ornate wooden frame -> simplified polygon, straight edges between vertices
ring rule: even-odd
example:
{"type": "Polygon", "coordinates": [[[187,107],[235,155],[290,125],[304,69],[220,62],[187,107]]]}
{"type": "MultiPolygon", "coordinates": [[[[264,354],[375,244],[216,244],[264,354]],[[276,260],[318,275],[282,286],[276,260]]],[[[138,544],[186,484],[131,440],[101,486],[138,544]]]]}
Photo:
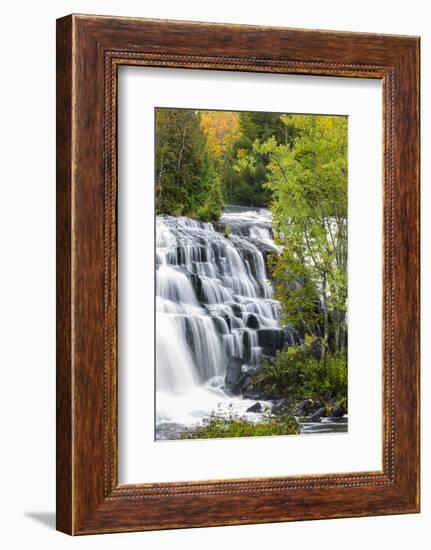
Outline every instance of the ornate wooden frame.
{"type": "Polygon", "coordinates": [[[80,534],[388,514],[419,512],[419,38],[414,37],[107,17],[71,15],[57,21],[57,529],[70,534],[80,534]],[[376,78],[383,81],[384,123],[384,157],[383,374],[383,470],[342,474],[132,485],[117,484],[117,343],[116,158],[116,98],[118,65],[146,66],[376,78]]]}

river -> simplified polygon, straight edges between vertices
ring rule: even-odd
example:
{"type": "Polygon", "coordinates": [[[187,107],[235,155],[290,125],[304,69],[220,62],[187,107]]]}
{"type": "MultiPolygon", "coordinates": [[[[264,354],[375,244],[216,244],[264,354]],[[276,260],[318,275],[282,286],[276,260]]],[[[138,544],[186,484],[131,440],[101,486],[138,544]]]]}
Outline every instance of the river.
{"type": "MultiPolygon", "coordinates": [[[[300,335],[290,327],[281,327],[279,316],[279,302],[273,298],[273,288],[268,275],[265,259],[266,254],[279,251],[275,244],[270,212],[265,209],[246,209],[239,207],[226,208],[218,224],[203,222],[189,218],[160,215],[156,220],[156,439],[174,439],[186,427],[192,427],[213,413],[241,415],[257,422],[263,416],[258,413],[247,413],[247,409],[257,401],[227,394],[223,389],[227,363],[231,357],[240,357],[244,371],[257,369],[262,355],[270,356],[286,344],[301,344],[300,335]]],[[[345,431],[342,423],[336,427],[304,425],[302,432],[307,433],[318,431],[345,431]]],[[[259,400],[263,406],[272,404],[259,400]]]]}

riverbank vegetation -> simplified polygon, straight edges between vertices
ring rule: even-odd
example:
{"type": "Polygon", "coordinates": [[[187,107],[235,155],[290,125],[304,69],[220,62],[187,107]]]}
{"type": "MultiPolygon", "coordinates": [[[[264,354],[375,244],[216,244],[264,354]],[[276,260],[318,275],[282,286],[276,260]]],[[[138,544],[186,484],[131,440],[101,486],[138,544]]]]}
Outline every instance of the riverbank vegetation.
{"type": "Polygon", "coordinates": [[[227,417],[223,417],[212,414],[210,417],[204,420],[203,424],[195,428],[185,430],[181,435],[180,439],[200,439],[215,438],[238,437],[268,436],[283,435],[295,435],[300,433],[300,428],[298,423],[292,415],[281,417],[274,416],[268,414],[263,420],[256,422],[242,418],[237,418],[231,415],[227,417]]]}
{"type": "Polygon", "coordinates": [[[309,346],[305,345],[301,347],[297,346],[288,347],[279,351],[273,359],[267,359],[262,362],[262,370],[256,374],[252,383],[254,389],[278,399],[288,396],[292,401],[297,402],[307,398],[316,401],[324,401],[326,396],[331,394],[341,400],[347,400],[347,364],[345,355],[334,355],[328,356],[325,362],[319,357],[314,356],[309,346]]]}

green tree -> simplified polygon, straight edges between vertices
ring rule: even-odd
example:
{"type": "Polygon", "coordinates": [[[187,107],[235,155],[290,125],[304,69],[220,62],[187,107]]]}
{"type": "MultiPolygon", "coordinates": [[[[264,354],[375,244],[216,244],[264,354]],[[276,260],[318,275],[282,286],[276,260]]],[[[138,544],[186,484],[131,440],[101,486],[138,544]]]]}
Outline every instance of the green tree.
{"type": "Polygon", "coordinates": [[[347,405],[347,357],[343,355],[328,355],[325,362],[313,356],[310,346],[306,344],[302,347],[297,346],[287,347],[277,352],[276,357],[263,360],[261,371],[256,373],[252,381],[253,389],[281,398],[288,396],[294,402],[298,402],[304,399],[311,399],[319,401],[325,401],[325,393],[330,392],[335,394],[338,400],[347,405]]]}
{"type": "Polygon", "coordinates": [[[265,186],[267,166],[269,159],[267,154],[259,150],[255,145],[260,145],[272,137],[277,144],[290,144],[294,135],[294,128],[282,121],[280,113],[250,112],[240,112],[239,117],[239,137],[234,143],[223,167],[222,177],[228,202],[239,205],[254,206],[269,206],[271,199],[271,193],[265,186]]]}
{"type": "Polygon", "coordinates": [[[161,108],[156,110],[156,127],[155,138],[156,142],[155,163],[156,214],[165,213],[175,215],[200,216],[206,219],[218,219],[223,205],[223,199],[221,182],[215,166],[215,162],[208,145],[207,137],[201,127],[199,111],[184,109],[169,109],[161,108]]]}
{"type": "Polygon", "coordinates": [[[311,115],[283,115],[281,120],[287,127],[294,128],[295,137],[291,145],[280,144],[273,137],[261,145],[255,143],[254,148],[261,154],[267,154],[269,158],[267,167],[268,173],[266,186],[272,193],[271,205],[278,242],[283,247],[280,256],[272,259],[272,268],[276,286],[275,296],[281,301],[284,322],[300,326],[311,336],[321,338],[323,355],[330,346],[335,353],[344,352],[346,339],[347,265],[347,118],[311,115]]]}

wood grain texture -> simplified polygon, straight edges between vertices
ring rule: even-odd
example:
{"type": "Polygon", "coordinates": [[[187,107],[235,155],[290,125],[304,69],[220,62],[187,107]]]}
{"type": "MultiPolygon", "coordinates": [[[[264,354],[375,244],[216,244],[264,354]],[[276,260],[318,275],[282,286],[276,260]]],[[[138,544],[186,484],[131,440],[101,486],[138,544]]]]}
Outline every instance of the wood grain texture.
{"type": "Polygon", "coordinates": [[[56,451],[57,474],[56,481],[56,520],[58,530],[72,532],[73,497],[72,492],[72,472],[73,468],[72,453],[72,349],[71,345],[72,333],[72,300],[71,271],[72,253],[71,246],[72,224],[71,184],[72,156],[72,118],[71,114],[72,96],[72,42],[71,25],[64,19],[57,22],[57,85],[56,89],[57,113],[56,145],[57,149],[56,176],[56,208],[57,212],[56,249],[57,266],[56,297],[56,340],[57,344],[56,411],[57,420],[56,427],[57,446],[56,451]]]}
{"type": "Polygon", "coordinates": [[[57,529],[74,534],[282,521],[415,512],[419,510],[419,75],[419,38],[262,27],[71,15],[58,21],[57,60],[57,258],[57,529]],[[117,142],[117,67],[122,64],[295,74],[309,74],[377,78],[383,81],[384,123],[384,192],[383,341],[383,470],[378,472],[355,472],[342,474],[136,485],[118,485],[117,470],[117,142]]]}

